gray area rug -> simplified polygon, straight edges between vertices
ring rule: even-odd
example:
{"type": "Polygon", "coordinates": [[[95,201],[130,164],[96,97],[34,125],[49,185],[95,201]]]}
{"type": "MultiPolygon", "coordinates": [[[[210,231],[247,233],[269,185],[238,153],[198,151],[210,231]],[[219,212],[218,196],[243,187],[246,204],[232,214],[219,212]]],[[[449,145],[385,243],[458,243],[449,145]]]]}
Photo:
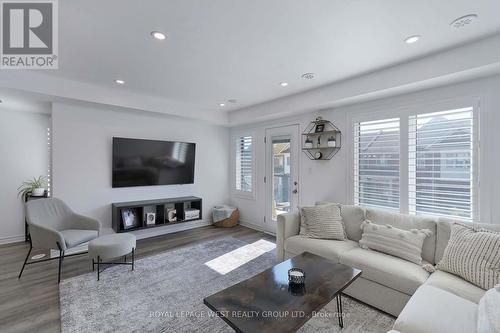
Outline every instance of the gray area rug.
{"type": "MultiPolygon", "coordinates": [[[[203,298],[256,274],[276,264],[274,244],[263,240],[250,244],[228,237],[159,254],[136,261],[135,271],[130,271],[130,266],[114,266],[105,270],[101,275],[101,281],[97,282],[95,273],[90,273],[64,280],[60,284],[61,327],[63,332],[233,332],[221,319],[214,316],[203,303],[203,298]]],[[[341,331],[337,325],[335,300],[327,305],[319,315],[309,321],[299,332],[387,332],[393,325],[393,318],[348,297],[344,297],[345,328],[341,331]]]]}

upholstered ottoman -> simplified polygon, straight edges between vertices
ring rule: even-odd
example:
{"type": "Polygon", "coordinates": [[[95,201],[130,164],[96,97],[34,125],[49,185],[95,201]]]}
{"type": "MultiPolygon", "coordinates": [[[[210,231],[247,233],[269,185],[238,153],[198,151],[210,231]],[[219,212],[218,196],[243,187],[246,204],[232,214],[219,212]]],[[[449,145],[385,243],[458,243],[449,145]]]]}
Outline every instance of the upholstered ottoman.
{"type": "Polygon", "coordinates": [[[131,265],[133,271],[134,269],[134,254],[136,246],[136,239],[135,235],[122,233],[123,234],[114,234],[102,236],[92,240],[88,243],[88,252],[89,256],[92,260],[93,270],[95,269],[95,265],[97,265],[97,278],[100,279],[100,265],[105,264],[111,264],[115,265],[119,264],[124,265],[131,265]],[[116,258],[124,256],[124,262],[103,262],[102,259],[107,260],[116,258]],[[131,262],[127,262],[127,255],[131,253],[131,262]]]}

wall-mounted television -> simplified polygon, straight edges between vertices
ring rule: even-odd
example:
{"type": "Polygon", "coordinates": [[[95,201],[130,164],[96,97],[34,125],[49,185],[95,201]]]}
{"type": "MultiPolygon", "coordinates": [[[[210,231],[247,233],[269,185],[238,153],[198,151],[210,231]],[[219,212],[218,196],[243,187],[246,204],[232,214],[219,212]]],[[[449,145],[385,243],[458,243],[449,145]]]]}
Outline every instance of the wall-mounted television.
{"type": "Polygon", "coordinates": [[[195,143],[150,140],[113,137],[112,188],[123,187],[160,185],[185,184],[189,184],[194,183],[195,153],[196,147],[195,143]]]}

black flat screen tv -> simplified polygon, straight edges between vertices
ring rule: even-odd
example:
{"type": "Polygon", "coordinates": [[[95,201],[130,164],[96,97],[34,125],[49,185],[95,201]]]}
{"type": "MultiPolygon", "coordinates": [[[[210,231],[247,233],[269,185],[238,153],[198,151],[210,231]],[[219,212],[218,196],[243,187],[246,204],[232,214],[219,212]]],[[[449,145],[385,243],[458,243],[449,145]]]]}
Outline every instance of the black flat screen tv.
{"type": "Polygon", "coordinates": [[[185,184],[190,184],[194,183],[195,153],[196,144],[192,143],[135,139],[113,137],[112,188],[123,187],[160,185],[185,184]]]}

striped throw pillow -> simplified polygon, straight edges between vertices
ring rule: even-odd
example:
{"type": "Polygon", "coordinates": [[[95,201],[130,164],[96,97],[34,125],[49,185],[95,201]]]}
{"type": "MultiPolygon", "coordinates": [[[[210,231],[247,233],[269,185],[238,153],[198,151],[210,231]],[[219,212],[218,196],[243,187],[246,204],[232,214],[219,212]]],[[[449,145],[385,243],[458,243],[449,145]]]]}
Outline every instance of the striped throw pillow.
{"type": "Polygon", "coordinates": [[[454,274],[484,289],[490,289],[500,282],[500,233],[458,224],[452,224],[450,238],[442,259],[437,266],[437,269],[454,274]]]}
{"type": "Polygon", "coordinates": [[[361,240],[359,242],[361,248],[374,250],[407,260],[420,265],[422,264],[422,250],[424,239],[432,234],[431,230],[427,229],[417,229],[405,230],[394,227],[390,225],[381,225],[370,222],[372,221],[365,220],[360,227],[363,231],[361,240]]]}
{"type": "Polygon", "coordinates": [[[340,205],[336,204],[330,204],[326,205],[306,206],[300,207],[302,234],[303,236],[311,238],[345,240],[346,238],[342,218],[340,214],[340,205]]]}

